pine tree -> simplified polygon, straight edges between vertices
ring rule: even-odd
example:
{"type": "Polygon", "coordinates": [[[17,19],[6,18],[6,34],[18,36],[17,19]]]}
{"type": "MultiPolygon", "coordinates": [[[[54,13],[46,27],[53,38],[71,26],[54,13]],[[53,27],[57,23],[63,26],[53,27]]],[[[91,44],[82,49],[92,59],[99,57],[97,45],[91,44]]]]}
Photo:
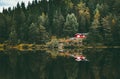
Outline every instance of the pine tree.
{"type": "Polygon", "coordinates": [[[96,7],[94,14],[95,12],[94,17],[94,19],[91,26],[88,37],[87,38],[89,39],[87,39],[89,43],[93,44],[102,43],[103,41],[103,39],[100,33],[99,28],[101,27],[100,24],[100,20],[99,22],[100,18],[100,14],[98,9],[96,7]]]}
{"type": "Polygon", "coordinates": [[[38,17],[38,22],[37,23],[39,26],[38,27],[40,35],[39,33],[39,40],[40,38],[39,43],[46,43],[49,39],[49,35],[47,31],[46,30],[45,26],[46,26],[48,22],[47,23],[48,16],[43,13],[41,13],[43,14],[38,17]]]}
{"type": "Polygon", "coordinates": [[[73,36],[77,31],[78,33],[78,23],[75,15],[73,14],[75,13],[70,13],[72,14],[68,14],[66,17],[66,20],[63,30],[65,36],[73,36]]]}
{"type": "Polygon", "coordinates": [[[108,15],[106,17],[102,18],[102,26],[104,35],[103,33],[104,41],[104,43],[108,45],[111,44],[112,44],[113,39],[112,36],[112,32],[113,28],[112,30],[113,24],[112,20],[113,20],[112,14],[108,15]]]}
{"type": "Polygon", "coordinates": [[[76,7],[77,11],[77,15],[78,17],[77,16],[79,23],[79,32],[88,32],[90,24],[90,15],[89,8],[85,6],[87,5],[81,1],[79,2],[81,3],[77,4],[77,9],[76,7]]]}
{"type": "Polygon", "coordinates": [[[112,25],[113,25],[111,29],[112,29],[112,36],[114,45],[120,45],[120,18],[116,18],[118,17],[114,15],[113,19],[112,20],[112,25]]]}
{"type": "Polygon", "coordinates": [[[94,20],[93,20],[91,28],[94,29],[96,29],[100,27],[100,14],[98,9],[96,7],[94,14],[95,12],[94,16],[94,20]]]}
{"type": "Polygon", "coordinates": [[[4,15],[0,13],[0,42],[5,42],[3,41],[7,40],[7,35],[8,37],[7,33],[8,31],[7,30],[6,23],[4,15]]]}
{"type": "Polygon", "coordinates": [[[39,27],[39,41],[37,42],[41,43],[45,43],[49,40],[49,36],[47,32],[46,31],[45,27],[40,24],[39,27]]]}
{"type": "Polygon", "coordinates": [[[31,43],[35,42],[36,44],[37,40],[40,40],[38,39],[37,39],[39,34],[39,30],[36,24],[34,23],[32,23],[29,28],[29,40],[31,43]]]}
{"type": "Polygon", "coordinates": [[[34,43],[32,42],[39,43],[46,43],[44,42],[48,41],[49,37],[47,36],[49,36],[47,32],[46,33],[46,28],[44,26],[46,22],[46,18],[47,18],[43,12],[42,15],[39,16],[38,19],[36,23],[32,23],[29,28],[29,36],[30,42],[34,43]]]}
{"type": "Polygon", "coordinates": [[[40,24],[44,26],[48,24],[46,24],[47,22],[48,16],[44,14],[46,13],[42,12],[43,13],[39,16],[38,17],[38,22],[37,20],[38,24],[40,24]]]}
{"type": "Polygon", "coordinates": [[[14,45],[18,43],[17,34],[15,27],[16,27],[14,21],[12,27],[11,25],[11,30],[9,34],[9,40],[11,45],[14,45]]]}
{"type": "Polygon", "coordinates": [[[53,25],[54,29],[53,27],[54,31],[54,35],[59,36],[59,37],[63,35],[60,33],[64,31],[62,31],[64,23],[64,18],[62,14],[61,13],[61,12],[56,11],[56,12],[53,19],[53,25]]]}

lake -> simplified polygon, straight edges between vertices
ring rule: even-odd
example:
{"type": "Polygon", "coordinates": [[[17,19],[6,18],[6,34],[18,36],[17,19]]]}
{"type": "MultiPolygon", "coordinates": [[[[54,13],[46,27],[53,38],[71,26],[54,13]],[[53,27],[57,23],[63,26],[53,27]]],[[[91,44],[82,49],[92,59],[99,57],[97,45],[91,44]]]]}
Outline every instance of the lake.
{"type": "Polygon", "coordinates": [[[29,51],[20,51],[16,50],[0,51],[0,79],[120,79],[120,49],[112,49],[106,48],[108,49],[85,49],[81,51],[82,50],[76,49],[67,49],[66,51],[70,53],[81,53],[87,57],[88,61],[77,61],[72,57],[69,56],[67,52],[66,55],[64,53],[60,53],[56,50],[43,50],[35,51],[37,50],[29,51]]]}

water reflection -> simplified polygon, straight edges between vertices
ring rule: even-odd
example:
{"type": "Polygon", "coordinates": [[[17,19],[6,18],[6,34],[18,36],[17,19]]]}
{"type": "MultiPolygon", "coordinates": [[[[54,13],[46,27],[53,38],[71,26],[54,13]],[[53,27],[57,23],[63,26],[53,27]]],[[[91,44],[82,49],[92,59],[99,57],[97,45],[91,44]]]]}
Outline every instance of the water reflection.
{"type": "Polygon", "coordinates": [[[120,61],[120,52],[119,54],[120,49],[91,49],[80,50],[76,49],[75,50],[71,49],[72,50],[65,50],[66,52],[65,54],[58,52],[60,51],[55,50],[51,50],[31,51],[19,51],[15,50],[3,51],[0,52],[0,79],[120,79],[119,72],[120,74],[120,67],[119,69],[120,61]],[[68,56],[72,53],[81,54],[81,53],[87,57],[90,61],[88,62],[79,62],[75,61],[72,57],[68,56]]]}

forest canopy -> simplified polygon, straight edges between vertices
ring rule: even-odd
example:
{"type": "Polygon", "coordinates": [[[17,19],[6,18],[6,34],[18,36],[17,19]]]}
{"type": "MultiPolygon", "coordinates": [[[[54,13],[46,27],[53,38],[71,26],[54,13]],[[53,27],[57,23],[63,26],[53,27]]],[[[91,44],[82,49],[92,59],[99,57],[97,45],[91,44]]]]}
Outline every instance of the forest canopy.
{"type": "Polygon", "coordinates": [[[20,3],[17,3],[17,4],[12,10],[10,6],[8,9],[3,9],[3,11],[4,12],[0,13],[0,43],[9,42],[16,43],[20,42],[31,43],[43,43],[49,40],[51,36],[57,36],[58,38],[63,37],[67,37],[67,36],[71,37],[72,36],[76,33],[87,33],[89,34],[87,40],[85,40],[89,43],[98,43],[96,42],[102,43],[108,45],[120,45],[120,41],[119,43],[120,37],[120,0],[48,0],[50,1],[44,0],[33,0],[32,3],[29,2],[27,7],[25,7],[25,3],[24,2],[20,3]]]}

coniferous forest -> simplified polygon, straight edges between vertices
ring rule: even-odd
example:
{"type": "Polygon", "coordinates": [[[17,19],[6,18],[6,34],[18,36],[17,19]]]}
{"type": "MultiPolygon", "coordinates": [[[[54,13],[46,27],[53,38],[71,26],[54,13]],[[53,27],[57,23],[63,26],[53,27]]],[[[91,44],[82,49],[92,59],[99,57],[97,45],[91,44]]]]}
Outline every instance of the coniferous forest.
{"type": "Polygon", "coordinates": [[[24,2],[19,3],[18,2],[16,6],[7,8],[2,10],[4,11],[0,13],[0,79],[120,79],[120,66],[119,68],[120,62],[120,0],[34,0],[28,3],[27,7],[24,2]],[[62,42],[58,40],[65,39],[65,41],[74,37],[76,33],[82,33],[87,34],[84,40],[80,39],[76,42],[73,38],[72,42],[62,42]]]}
{"type": "Polygon", "coordinates": [[[101,43],[105,45],[120,45],[120,0],[48,0],[50,1],[44,0],[33,0],[32,3],[29,2],[27,7],[25,7],[25,3],[24,2],[20,3],[16,3],[18,4],[13,8],[9,7],[8,9],[3,9],[3,11],[0,15],[0,43],[10,43],[14,44],[21,43],[37,43],[39,44],[44,43],[50,40],[51,36],[55,36],[59,38],[66,37],[68,36],[71,37],[76,33],[88,33],[88,38],[87,36],[86,42],[91,44],[96,43],[101,43]]]}

